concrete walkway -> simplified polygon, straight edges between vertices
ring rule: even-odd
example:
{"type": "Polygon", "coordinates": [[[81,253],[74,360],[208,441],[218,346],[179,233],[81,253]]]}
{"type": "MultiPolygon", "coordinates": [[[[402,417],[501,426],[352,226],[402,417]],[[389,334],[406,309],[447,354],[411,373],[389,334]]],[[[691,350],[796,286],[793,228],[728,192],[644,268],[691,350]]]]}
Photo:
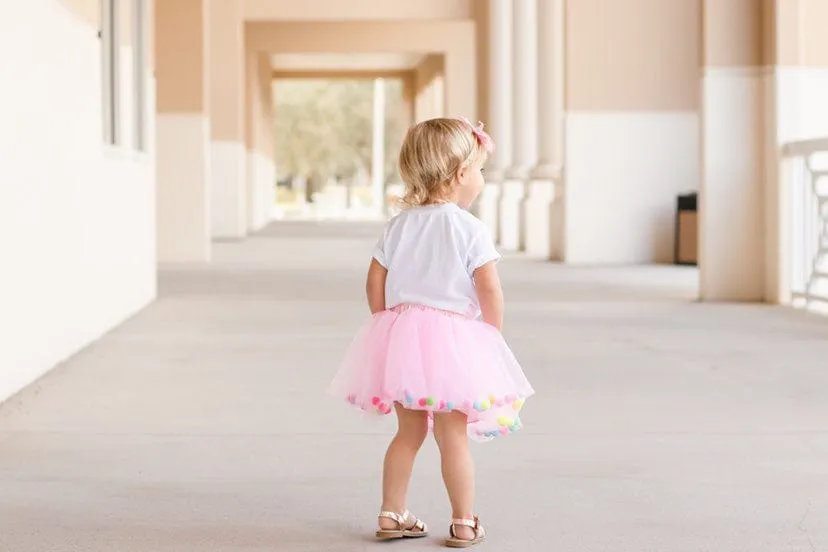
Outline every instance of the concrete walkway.
{"type": "MultiPolygon", "coordinates": [[[[208,268],[168,268],[162,272],[159,302],[0,407],[0,552],[356,551],[381,549],[371,539],[377,507],[381,456],[394,423],[365,421],[323,393],[344,348],[367,312],[362,300],[363,273],[376,232],[376,226],[279,224],[243,243],[218,244],[216,262],[208,268]]],[[[762,306],[705,305],[692,303],[695,272],[675,268],[573,269],[509,258],[501,265],[508,299],[507,335],[539,394],[524,409],[526,428],[517,435],[474,447],[479,474],[479,509],[491,534],[485,550],[504,552],[828,551],[828,319],[762,306]]],[[[427,442],[415,472],[410,507],[432,525],[433,539],[396,545],[404,551],[438,550],[449,517],[433,442],[427,442]]]]}

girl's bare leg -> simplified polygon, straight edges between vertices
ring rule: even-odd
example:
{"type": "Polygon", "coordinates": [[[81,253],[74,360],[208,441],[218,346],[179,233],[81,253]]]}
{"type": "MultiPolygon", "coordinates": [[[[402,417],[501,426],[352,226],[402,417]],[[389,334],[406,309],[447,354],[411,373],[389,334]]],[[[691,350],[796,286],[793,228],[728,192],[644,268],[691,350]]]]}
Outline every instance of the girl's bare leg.
{"type": "MultiPolygon", "coordinates": [[[[406,409],[399,404],[395,404],[398,421],[398,431],[389,446],[385,456],[383,474],[383,494],[382,511],[388,511],[402,514],[406,508],[406,496],[416,455],[421,447],[428,433],[428,423],[427,412],[423,411],[406,409]]],[[[382,529],[396,529],[395,521],[386,518],[379,518],[379,524],[382,529]]],[[[414,525],[416,519],[412,516],[407,520],[410,527],[414,525]]]]}
{"type": "MultiPolygon", "coordinates": [[[[454,412],[435,414],[434,419],[434,433],[441,455],[442,476],[448,493],[452,509],[452,517],[462,519],[474,519],[474,501],[475,495],[474,466],[469,447],[467,432],[467,416],[460,412],[454,412]]],[[[455,526],[455,532],[458,538],[471,540],[475,537],[473,528],[462,526],[455,526]]]]}

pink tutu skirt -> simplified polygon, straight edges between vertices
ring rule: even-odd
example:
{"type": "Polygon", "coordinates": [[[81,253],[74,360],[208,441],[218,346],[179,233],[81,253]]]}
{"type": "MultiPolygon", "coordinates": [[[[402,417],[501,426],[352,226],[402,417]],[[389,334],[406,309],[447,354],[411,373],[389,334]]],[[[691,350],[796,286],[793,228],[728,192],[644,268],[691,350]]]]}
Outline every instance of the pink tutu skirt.
{"type": "Polygon", "coordinates": [[[417,305],[403,305],[376,314],[361,328],[350,347],[329,391],[365,412],[381,415],[391,414],[395,402],[409,409],[424,410],[432,413],[459,411],[467,415],[469,437],[478,441],[486,441],[518,430],[522,426],[519,414],[526,398],[534,393],[520,366],[499,332],[488,324],[458,314],[417,305]]]}

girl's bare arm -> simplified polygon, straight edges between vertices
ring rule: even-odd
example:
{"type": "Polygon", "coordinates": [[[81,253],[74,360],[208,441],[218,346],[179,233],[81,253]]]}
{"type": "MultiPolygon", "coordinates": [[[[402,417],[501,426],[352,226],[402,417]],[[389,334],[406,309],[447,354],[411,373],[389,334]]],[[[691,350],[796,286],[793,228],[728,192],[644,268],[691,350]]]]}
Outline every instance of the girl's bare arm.
{"type": "Polygon", "coordinates": [[[372,314],[385,310],[385,286],[387,274],[387,269],[382,266],[376,259],[372,259],[372,261],[368,271],[366,285],[366,293],[369,307],[372,314]]]}
{"type": "Polygon", "coordinates": [[[489,262],[475,270],[473,276],[477,294],[483,317],[483,321],[493,326],[500,331],[503,323],[504,301],[500,280],[495,262],[489,262]]]}

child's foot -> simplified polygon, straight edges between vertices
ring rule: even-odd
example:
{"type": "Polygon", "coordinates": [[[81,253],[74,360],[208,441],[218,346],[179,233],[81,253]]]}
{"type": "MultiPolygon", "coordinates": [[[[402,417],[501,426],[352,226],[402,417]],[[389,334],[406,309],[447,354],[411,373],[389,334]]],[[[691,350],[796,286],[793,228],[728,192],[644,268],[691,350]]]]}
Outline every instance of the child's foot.
{"type": "Polygon", "coordinates": [[[450,526],[450,536],[446,541],[446,546],[453,548],[463,548],[472,546],[481,543],[485,538],[486,534],[484,529],[480,524],[478,517],[476,515],[473,520],[465,519],[453,519],[450,526]]]}
{"type": "Polygon", "coordinates": [[[389,540],[407,538],[418,538],[427,536],[428,532],[427,526],[420,520],[414,516],[406,509],[401,515],[394,512],[382,511],[378,517],[378,521],[380,529],[376,532],[376,537],[381,540],[389,540]]]}

